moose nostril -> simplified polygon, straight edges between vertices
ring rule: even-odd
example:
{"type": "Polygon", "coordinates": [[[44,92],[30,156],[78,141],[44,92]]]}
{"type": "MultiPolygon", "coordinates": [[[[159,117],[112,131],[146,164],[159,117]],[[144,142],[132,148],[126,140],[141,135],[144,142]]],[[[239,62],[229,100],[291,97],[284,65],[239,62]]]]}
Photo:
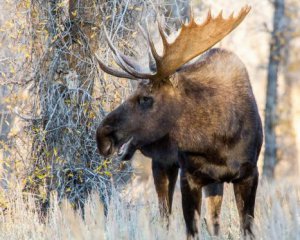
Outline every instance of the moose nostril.
{"type": "Polygon", "coordinates": [[[112,153],[112,142],[110,141],[109,140],[106,144],[106,145],[103,150],[104,155],[108,156],[109,155],[112,153]]]}
{"type": "Polygon", "coordinates": [[[112,153],[114,144],[111,138],[103,136],[98,135],[96,141],[97,139],[97,146],[100,154],[104,156],[107,156],[111,154],[112,153]]]}
{"type": "Polygon", "coordinates": [[[105,152],[107,156],[111,147],[111,146],[110,142],[109,144],[107,144],[103,150],[104,154],[105,152]]]}
{"type": "Polygon", "coordinates": [[[96,137],[99,153],[104,156],[107,156],[111,154],[113,150],[114,144],[113,139],[112,141],[111,134],[113,133],[114,129],[109,125],[100,125],[97,130],[96,137]]]}

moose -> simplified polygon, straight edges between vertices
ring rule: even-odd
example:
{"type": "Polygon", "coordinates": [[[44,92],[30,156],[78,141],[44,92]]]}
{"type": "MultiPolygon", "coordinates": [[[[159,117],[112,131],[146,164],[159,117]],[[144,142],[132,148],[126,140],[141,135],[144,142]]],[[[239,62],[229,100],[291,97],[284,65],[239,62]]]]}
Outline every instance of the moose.
{"type": "Polygon", "coordinates": [[[261,147],[263,135],[261,121],[246,68],[240,59],[232,52],[217,48],[210,49],[239,25],[250,11],[250,6],[244,6],[236,16],[232,15],[223,19],[222,12],[214,18],[209,10],[206,20],[201,24],[196,23],[192,14],[188,22],[182,22],[181,31],[172,43],[158,22],[158,28],[164,51],[159,54],[147,27],[144,31],[149,48],[149,64],[143,66],[132,57],[126,56],[115,47],[105,31],[109,46],[120,69],[116,69],[104,63],[98,56],[97,60],[101,69],[105,72],[116,77],[138,80],[138,86],[131,96],[103,119],[96,131],[97,148],[104,157],[117,153],[119,160],[131,160],[136,150],[140,150],[145,156],[152,158],[152,171],[161,214],[167,217],[171,214],[173,195],[179,169],[183,213],[186,226],[188,239],[198,236],[198,227],[197,220],[200,215],[203,188],[208,209],[207,221],[211,234],[218,235],[224,182],[233,183],[236,202],[239,214],[241,230],[246,234],[252,235],[252,226],[258,177],[257,162],[261,147]],[[199,56],[194,62],[190,61],[199,56]]]}

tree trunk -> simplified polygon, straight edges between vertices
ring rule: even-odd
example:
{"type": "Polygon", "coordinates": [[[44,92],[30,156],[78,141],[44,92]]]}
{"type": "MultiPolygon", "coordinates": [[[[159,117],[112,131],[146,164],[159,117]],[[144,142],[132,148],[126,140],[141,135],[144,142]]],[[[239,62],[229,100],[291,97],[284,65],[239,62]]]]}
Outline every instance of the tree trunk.
{"type": "Polygon", "coordinates": [[[298,79],[298,75],[296,75],[293,68],[295,59],[298,56],[297,51],[298,47],[295,43],[294,34],[292,34],[296,31],[298,24],[298,16],[297,11],[298,3],[292,1],[288,1],[286,11],[285,23],[284,40],[285,44],[283,48],[283,60],[282,65],[283,79],[283,83],[279,84],[284,89],[279,96],[278,110],[280,114],[278,120],[278,149],[277,153],[278,157],[278,164],[276,165],[275,176],[277,178],[281,178],[293,176],[297,176],[298,170],[297,136],[294,123],[295,105],[296,104],[293,100],[294,89],[298,88],[295,84],[298,79]]]}
{"type": "Polygon", "coordinates": [[[263,174],[268,178],[274,178],[274,171],[277,161],[277,147],[276,136],[277,112],[277,92],[278,74],[278,70],[281,60],[281,51],[283,35],[283,30],[285,11],[285,4],[284,0],[275,0],[274,5],[275,10],[273,20],[273,29],[270,47],[269,62],[268,70],[267,87],[266,103],[265,112],[265,149],[263,170],[263,174]]]}
{"type": "Polygon", "coordinates": [[[5,86],[0,86],[0,161],[2,161],[0,172],[1,179],[0,184],[1,187],[6,188],[7,186],[7,175],[9,175],[10,171],[11,170],[7,167],[9,166],[8,159],[10,152],[8,151],[10,143],[8,142],[9,138],[8,137],[13,119],[11,112],[7,110],[6,105],[4,101],[2,101],[7,95],[7,90],[5,86]]]}
{"type": "Polygon", "coordinates": [[[76,206],[82,207],[87,195],[92,189],[101,190],[103,185],[109,186],[108,175],[104,176],[103,172],[92,172],[102,164],[96,149],[94,138],[96,126],[99,119],[96,119],[100,106],[93,100],[93,90],[97,69],[93,63],[93,53],[97,46],[97,34],[99,27],[96,21],[102,19],[98,16],[95,1],[81,0],[70,0],[68,6],[62,1],[51,0],[42,2],[33,2],[36,12],[33,16],[33,31],[37,29],[40,19],[47,19],[45,27],[48,33],[47,38],[34,31],[37,41],[44,47],[41,51],[45,57],[41,58],[39,51],[33,51],[37,53],[36,58],[40,60],[37,67],[39,70],[35,80],[37,83],[34,89],[37,94],[38,107],[33,108],[33,112],[40,113],[42,121],[32,123],[32,135],[34,135],[32,151],[32,169],[24,190],[35,191],[45,189],[43,193],[38,192],[42,199],[42,208],[47,208],[50,191],[57,190],[60,198],[67,197],[76,206]]]}

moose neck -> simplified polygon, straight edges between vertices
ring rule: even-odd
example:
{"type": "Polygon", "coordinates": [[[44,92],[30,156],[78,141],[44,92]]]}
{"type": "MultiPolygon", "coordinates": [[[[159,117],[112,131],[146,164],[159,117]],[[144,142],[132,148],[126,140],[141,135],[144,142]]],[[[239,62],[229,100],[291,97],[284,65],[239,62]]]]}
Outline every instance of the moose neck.
{"type": "Polygon", "coordinates": [[[192,64],[184,67],[175,74],[178,82],[177,90],[180,96],[180,102],[179,106],[182,110],[177,122],[176,126],[171,133],[172,138],[176,141],[180,150],[187,151],[199,151],[199,146],[203,146],[204,150],[206,145],[213,145],[215,135],[226,136],[225,129],[231,129],[228,119],[236,120],[243,117],[245,112],[251,112],[256,106],[246,103],[248,98],[254,98],[247,73],[244,66],[236,56],[224,50],[218,49],[212,49],[205,54],[192,64]],[[245,102],[244,109],[239,109],[235,108],[237,102],[245,102]],[[240,94],[242,91],[247,94],[240,94]]]}

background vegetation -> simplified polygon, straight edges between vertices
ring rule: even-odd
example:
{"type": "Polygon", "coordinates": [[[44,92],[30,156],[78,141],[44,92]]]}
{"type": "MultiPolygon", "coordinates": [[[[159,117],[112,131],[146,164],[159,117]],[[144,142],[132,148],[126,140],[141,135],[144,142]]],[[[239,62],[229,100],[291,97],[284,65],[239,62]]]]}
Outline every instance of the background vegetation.
{"type": "MultiPolygon", "coordinates": [[[[102,72],[98,67],[94,54],[98,54],[106,63],[114,64],[103,35],[103,24],[107,28],[112,39],[120,50],[143,61],[146,45],[138,26],[144,24],[146,19],[151,23],[158,19],[163,22],[167,33],[171,35],[179,26],[179,20],[188,17],[188,8],[190,1],[175,0],[0,0],[0,189],[0,204],[1,208],[0,239],[154,239],[182,239],[185,231],[180,206],[180,193],[176,190],[175,209],[171,223],[170,231],[166,232],[158,217],[158,210],[150,170],[150,161],[137,153],[134,160],[128,164],[102,158],[97,152],[95,141],[95,130],[103,117],[125,99],[135,87],[133,82],[114,78],[102,72]],[[73,212],[74,207],[80,211],[73,212]],[[108,214],[105,219],[103,212],[108,214]]],[[[262,176],[266,176],[271,182],[261,181],[256,212],[256,233],[263,239],[298,239],[300,235],[300,198],[299,183],[300,159],[299,155],[300,143],[300,40],[300,5],[296,0],[227,1],[196,0],[190,2],[200,22],[210,7],[215,15],[220,9],[224,9],[224,15],[228,16],[233,10],[237,11],[245,4],[251,4],[252,10],[240,27],[217,45],[234,51],[247,66],[261,115],[265,121],[266,142],[259,164],[262,176]]],[[[227,185],[223,213],[222,239],[239,239],[238,219],[231,190],[227,185]]],[[[202,220],[204,239],[209,237],[202,220]]],[[[152,28],[153,36],[157,36],[157,32],[152,28]]]]}

